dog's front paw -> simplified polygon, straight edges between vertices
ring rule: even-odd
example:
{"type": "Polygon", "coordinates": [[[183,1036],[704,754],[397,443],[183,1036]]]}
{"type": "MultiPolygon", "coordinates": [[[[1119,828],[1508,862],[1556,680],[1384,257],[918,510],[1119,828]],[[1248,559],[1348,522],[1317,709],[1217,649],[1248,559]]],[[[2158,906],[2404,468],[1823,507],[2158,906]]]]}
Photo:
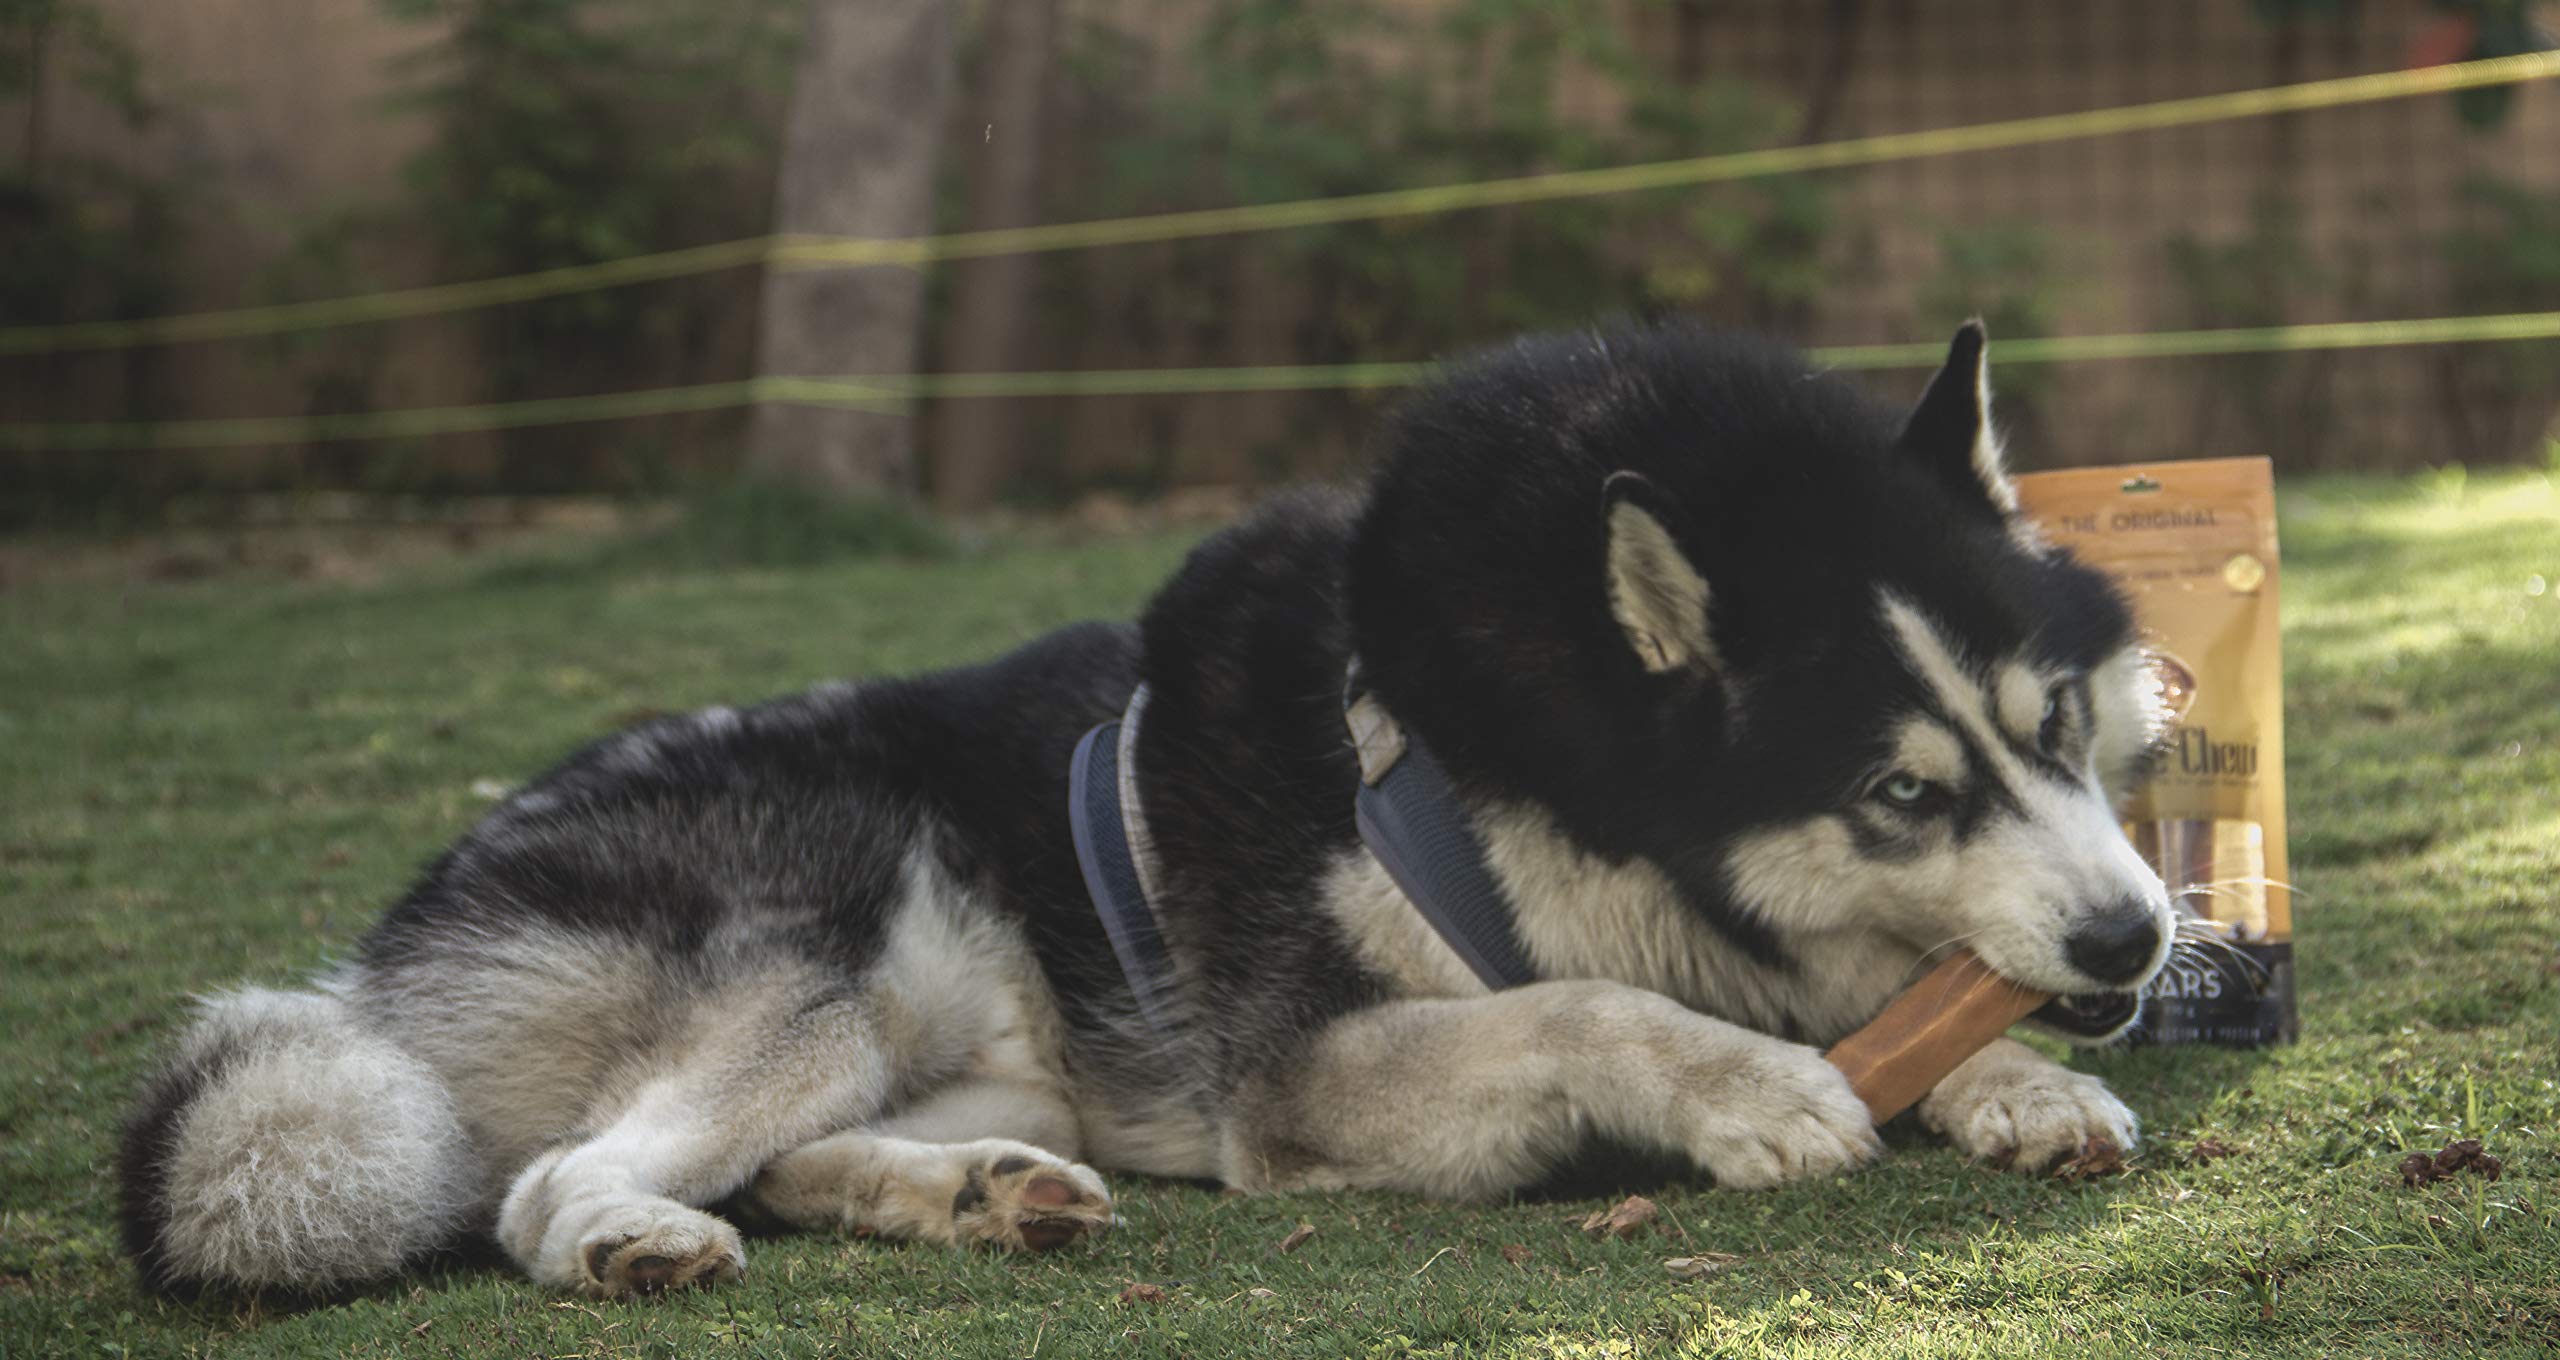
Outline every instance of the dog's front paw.
{"type": "Polygon", "coordinates": [[[2046,1170],[2093,1139],[2102,1138],[2129,1152],[2138,1140],[2138,1119],[2099,1079],[2065,1068],[2030,1053],[2031,1061],[1968,1062],[1936,1087],[1917,1107],[1925,1127],[1942,1134],[1969,1157],[2032,1174],[2046,1170]]]}
{"type": "Polygon", "coordinates": [[[1702,1096],[1689,1151],[1724,1187],[1757,1188],[1851,1169],[1874,1159],[1883,1150],[1866,1108],[1843,1075],[1810,1047],[1771,1041],[1702,1096]]]}

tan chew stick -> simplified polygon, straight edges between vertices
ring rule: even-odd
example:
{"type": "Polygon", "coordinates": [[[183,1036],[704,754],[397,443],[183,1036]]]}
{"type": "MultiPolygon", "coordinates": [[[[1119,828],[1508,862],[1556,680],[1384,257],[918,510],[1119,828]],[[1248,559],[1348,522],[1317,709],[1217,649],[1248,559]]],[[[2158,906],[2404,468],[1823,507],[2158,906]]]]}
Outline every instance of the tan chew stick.
{"type": "Polygon", "coordinates": [[[1968,950],[1958,950],[1896,997],[1866,1026],[1842,1039],[1824,1056],[1844,1073],[1879,1125],[1914,1104],[1956,1067],[2052,997],[2022,987],[1998,975],[1968,950]]]}

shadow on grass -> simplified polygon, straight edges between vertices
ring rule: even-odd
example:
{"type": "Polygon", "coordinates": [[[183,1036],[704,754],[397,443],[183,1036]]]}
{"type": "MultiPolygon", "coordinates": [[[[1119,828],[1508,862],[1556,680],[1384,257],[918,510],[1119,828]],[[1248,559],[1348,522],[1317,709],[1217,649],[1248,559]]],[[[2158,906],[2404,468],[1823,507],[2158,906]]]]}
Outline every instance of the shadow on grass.
{"type": "Polygon", "coordinates": [[[370,1302],[386,1305],[408,1299],[422,1289],[440,1294],[468,1284],[502,1282],[511,1277],[528,1289],[540,1288],[522,1277],[491,1235],[475,1232],[393,1274],[378,1279],[324,1288],[279,1287],[260,1289],[182,1285],[158,1292],[145,1287],[128,1265],[126,1276],[137,1298],[152,1300],[170,1308],[190,1313],[215,1330],[226,1320],[243,1319],[253,1326],[370,1302]]]}

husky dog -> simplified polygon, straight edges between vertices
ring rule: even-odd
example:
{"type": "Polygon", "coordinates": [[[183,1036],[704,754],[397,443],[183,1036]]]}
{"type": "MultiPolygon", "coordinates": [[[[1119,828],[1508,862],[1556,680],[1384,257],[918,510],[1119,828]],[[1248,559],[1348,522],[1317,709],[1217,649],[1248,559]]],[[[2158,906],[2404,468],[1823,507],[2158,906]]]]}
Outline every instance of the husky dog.
{"type": "MultiPolygon", "coordinates": [[[[1113,1222],[1101,1167],[1269,1191],[1350,1186],[1483,1199],[1533,1183],[1591,1138],[1681,1157],[1730,1188],[1833,1175],[1879,1154],[1867,1113],[1818,1047],[1862,1024],[1931,960],[1961,943],[2018,984],[2066,995],[2038,1019],[2076,1041],[2101,1042],[2125,1025],[2172,943],[2169,896],[2119,831],[2111,805],[2142,773],[2159,728],[2159,696],[2120,593],[2023,525],[1990,421],[1981,330],[1969,325],[1907,419],[1775,345],[1671,326],[1530,339],[1463,365],[1404,408],[1364,493],[1297,493],[1203,543],[1134,625],[1075,625],[981,666],[667,718],[597,743],[516,792],[450,848],[315,990],[214,996],[138,1101],[120,1157],[126,1241],[151,1285],[318,1288],[375,1277],[481,1232],[545,1285],[611,1297],[736,1279],[747,1257],[727,1218],[1013,1250],[1062,1247],[1113,1222]],[[1361,769],[1341,704],[1355,662],[1371,697],[1439,761],[1538,980],[1491,991],[1405,898],[1354,828],[1361,769]],[[1127,758],[1168,970],[1164,1021],[1142,1014],[1082,880],[1065,797],[1079,735],[1119,715],[1143,680],[1148,714],[1127,758]]],[[[2035,1168],[2097,1135],[2132,1144],[2136,1119],[2101,1083],[2002,1039],[1934,1088],[1917,1115],[1971,1156],[2035,1168]]]]}

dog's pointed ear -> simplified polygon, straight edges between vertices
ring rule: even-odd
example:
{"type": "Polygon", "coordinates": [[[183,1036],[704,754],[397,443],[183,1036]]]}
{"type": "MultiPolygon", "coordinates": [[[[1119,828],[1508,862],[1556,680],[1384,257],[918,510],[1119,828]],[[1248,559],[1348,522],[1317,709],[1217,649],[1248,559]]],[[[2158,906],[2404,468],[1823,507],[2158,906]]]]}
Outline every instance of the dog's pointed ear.
{"type": "Polygon", "coordinates": [[[1954,335],[1944,365],[1933,378],[1905,423],[1898,442],[1906,455],[1921,459],[1954,491],[1968,497],[1986,497],[1991,510],[2005,518],[2015,516],[2019,508],[2016,491],[2003,466],[2001,447],[1991,419],[1986,336],[1981,321],[1969,319],[1954,335]]]}
{"type": "Polygon", "coordinates": [[[1619,471],[1604,481],[1607,592],[1611,611],[1641,664],[1649,671],[1713,670],[1718,662],[1708,627],[1709,584],[1679,543],[1671,526],[1677,516],[1655,484],[1635,472],[1619,471]]]}

